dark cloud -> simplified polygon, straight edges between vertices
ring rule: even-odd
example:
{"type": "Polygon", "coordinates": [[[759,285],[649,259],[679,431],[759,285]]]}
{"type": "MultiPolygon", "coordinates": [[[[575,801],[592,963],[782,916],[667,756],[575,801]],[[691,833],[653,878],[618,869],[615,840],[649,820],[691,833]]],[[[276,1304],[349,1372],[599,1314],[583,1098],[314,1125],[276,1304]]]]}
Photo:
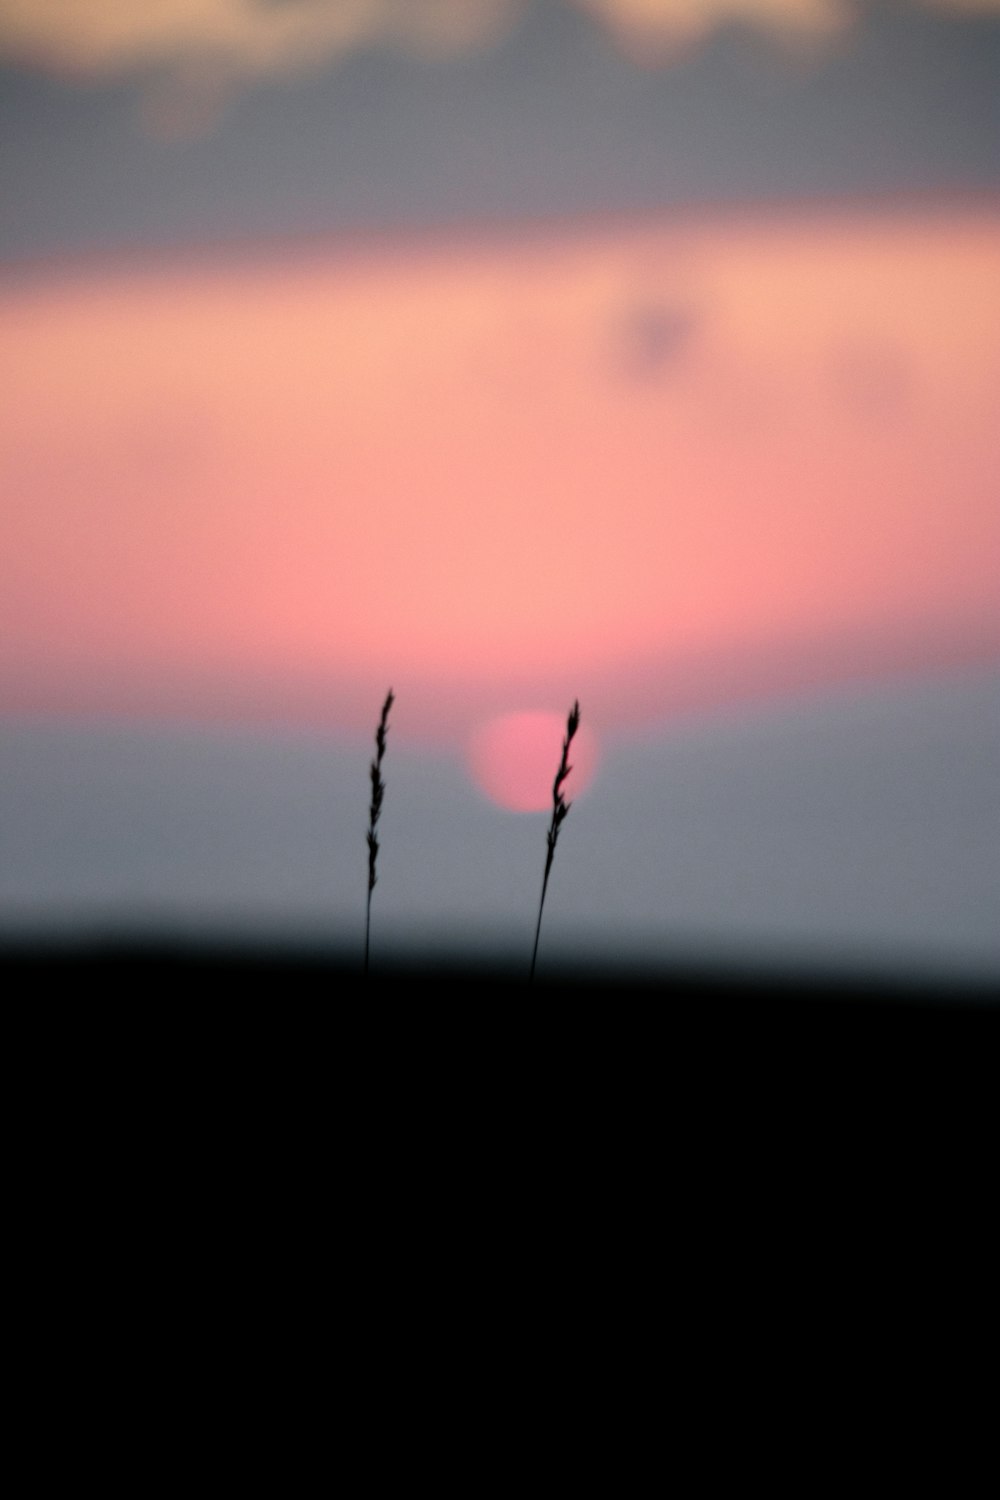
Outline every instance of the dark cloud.
{"type": "Polygon", "coordinates": [[[671,371],[685,356],[697,334],[700,320],[694,309],[688,306],[646,302],[630,306],[615,323],[612,338],[612,358],[615,372],[631,380],[648,381],[658,379],[671,371]]]}

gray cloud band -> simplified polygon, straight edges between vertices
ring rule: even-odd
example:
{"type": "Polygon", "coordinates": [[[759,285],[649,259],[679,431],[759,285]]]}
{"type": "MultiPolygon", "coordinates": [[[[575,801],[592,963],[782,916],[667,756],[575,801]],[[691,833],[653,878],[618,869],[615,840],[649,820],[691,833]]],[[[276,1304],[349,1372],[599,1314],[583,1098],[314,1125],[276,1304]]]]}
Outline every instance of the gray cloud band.
{"type": "MultiPolygon", "coordinates": [[[[859,14],[858,0],[300,0],[294,5],[262,5],[256,0],[148,0],[141,6],[126,0],[79,0],[70,8],[60,0],[0,0],[0,60],[19,66],[95,79],[209,68],[233,80],[292,75],[323,69],[362,49],[391,48],[419,57],[444,58],[478,52],[499,42],[532,6],[557,3],[578,8],[603,27],[625,52],[647,61],[669,61],[729,23],[752,24],[784,39],[817,43],[843,32],[859,14]]],[[[1000,13],[1000,0],[914,0],[915,8],[962,14],[1000,13]]]]}

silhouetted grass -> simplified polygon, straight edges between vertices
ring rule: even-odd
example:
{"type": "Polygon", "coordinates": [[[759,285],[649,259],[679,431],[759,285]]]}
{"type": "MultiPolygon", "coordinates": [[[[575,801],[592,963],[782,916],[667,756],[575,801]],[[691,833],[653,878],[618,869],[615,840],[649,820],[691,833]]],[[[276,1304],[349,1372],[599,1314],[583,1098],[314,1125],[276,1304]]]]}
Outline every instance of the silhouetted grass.
{"type": "Polygon", "coordinates": [[[385,789],[385,784],[381,776],[381,765],[385,753],[389,711],[394,700],[394,694],[390,688],[384,703],[375,737],[377,756],[370,764],[371,798],[367,841],[369,854],[365,941],[364,970],[366,977],[369,969],[371,900],[372,892],[377,881],[376,867],[379,843],[376,833],[376,827],[380,817],[385,789]]]}
{"type": "Polygon", "coordinates": [[[562,787],[572,768],[568,761],[569,747],[578,727],[580,719],[579,702],[575,701],[567,720],[567,732],[562,747],[562,756],[553,785],[553,813],[547,836],[547,851],[529,979],[534,979],[543,909],[549,877],[559,832],[562,824],[568,814],[571,804],[565,801],[562,791],[562,787]]]}
{"type": "MultiPolygon", "coordinates": [[[[368,977],[370,961],[371,899],[377,880],[377,858],[380,845],[377,835],[377,825],[380,818],[386,785],[381,774],[382,762],[385,754],[389,712],[395,699],[391,688],[384,702],[375,736],[376,756],[370,763],[371,796],[367,836],[368,864],[364,962],[364,976],[368,977]]],[[[568,759],[570,746],[579,726],[581,709],[575,700],[567,719],[566,735],[563,741],[561,757],[553,783],[553,811],[547,837],[547,849],[529,977],[530,982],[534,980],[544,903],[560,829],[571,807],[563,794],[563,786],[572,769],[568,759]]]]}

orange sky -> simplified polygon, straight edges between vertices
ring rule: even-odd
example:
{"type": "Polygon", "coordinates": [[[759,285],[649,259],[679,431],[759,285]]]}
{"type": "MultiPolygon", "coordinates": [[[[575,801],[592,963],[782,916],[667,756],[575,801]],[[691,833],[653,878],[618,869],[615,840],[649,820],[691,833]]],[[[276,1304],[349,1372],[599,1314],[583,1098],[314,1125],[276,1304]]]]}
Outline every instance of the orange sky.
{"type": "Polygon", "coordinates": [[[594,694],[598,719],[659,713],[681,683],[707,697],[743,672],[760,686],[1000,654],[1000,291],[1000,208],[984,206],[885,212],[848,207],[556,227],[505,236],[336,245],[9,272],[1,282],[0,711],[94,711],[367,718],[389,683],[434,693],[420,727],[465,719],[479,703],[500,709],[594,694]]]}

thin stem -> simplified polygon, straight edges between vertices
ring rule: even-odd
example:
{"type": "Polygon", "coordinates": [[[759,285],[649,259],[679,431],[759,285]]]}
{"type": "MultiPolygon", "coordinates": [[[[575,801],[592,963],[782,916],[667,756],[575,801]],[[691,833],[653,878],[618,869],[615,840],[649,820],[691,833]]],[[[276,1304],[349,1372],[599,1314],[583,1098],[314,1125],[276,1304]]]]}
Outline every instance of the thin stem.
{"type": "Polygon", "coordinates": [[[377,755],[370,764],[371,800],[369,812],[370,816],[367,839],[369,853],[364,956],[364,976],[368,977],[370,950],[371,899],[374,887],[377,882],[376,868],[379,843],[376,833],[376,826],[380,818],[385,789],[385,784],[381,776],[381,765],[385,753],[389,711],[394,700],[394,694],[390,688],[384,703],[375,737],[377,755]]]}
{"type": "Polygon", "coordinates": [[[547,859],[544,873],[536,927],[530,973],[529,978],[533,982],[535,971],[544,903],[552,859],[551,852],[547,859]]]}
{"type": "Polygon", "coordinates": [[[576,700],[567,720],[567,732],[563,741],[561,761],[553,783],[553,812],[547,835],[547,850],[530,972],[529,983],[534,980],[543,910],[549,878],[560,828],[568,813],[572,804],[566,801],[563,795],[562,788],[572,768],[568,760],[569,748],[580,722],[579,704],[576,700]]]}

